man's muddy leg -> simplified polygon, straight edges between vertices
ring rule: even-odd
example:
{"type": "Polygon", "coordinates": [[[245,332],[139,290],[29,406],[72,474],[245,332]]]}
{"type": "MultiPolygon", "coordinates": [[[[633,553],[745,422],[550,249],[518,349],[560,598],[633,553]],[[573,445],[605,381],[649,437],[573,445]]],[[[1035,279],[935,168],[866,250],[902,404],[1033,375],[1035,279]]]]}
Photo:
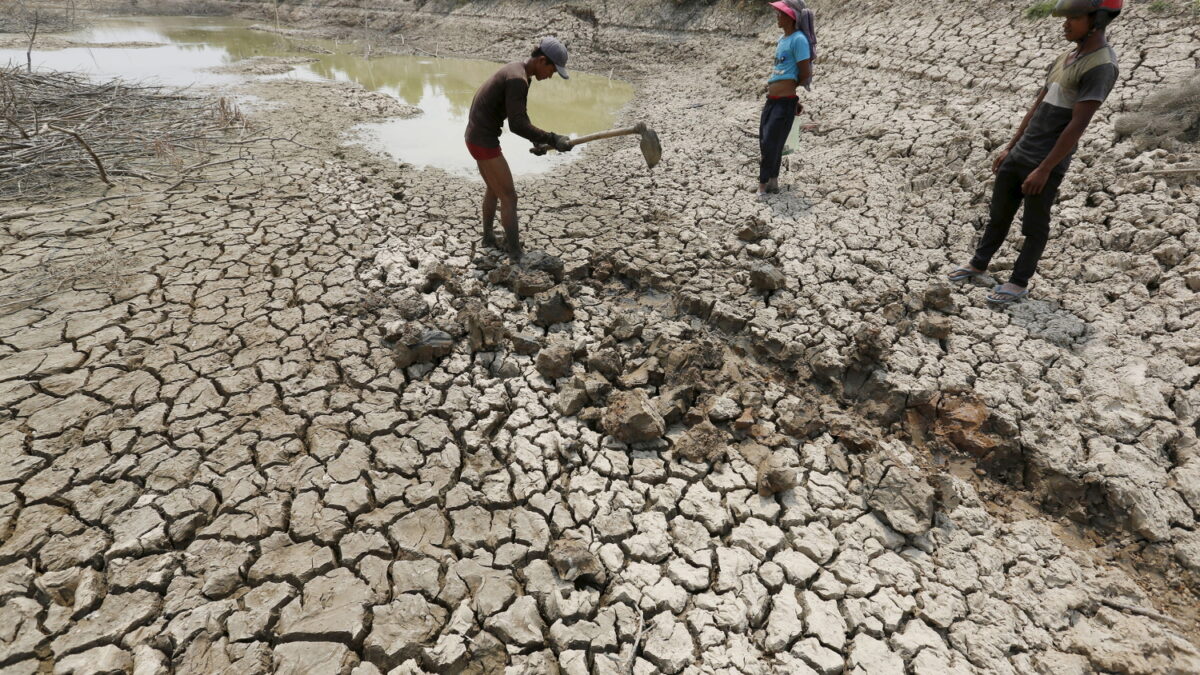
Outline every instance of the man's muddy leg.
{"type": "Polygon", "coordinates": [[[497,194],[492,188],[492,184],[484,163],[491,160],[477,160],[477,166],[480,174],[485,183],[485,191],[481,206],[482,240],[483,245],[489,247],[500,248],[494,234],[494,224],[497,201],[497,194]]]}
{"type": "Polygon", "coordinates": [[[494,223],[497,205],[497,195],[488,187],[485,191],[481,209],[483,234],[482,239],[484,245],[495,248],[499,247],[494,234],[494,223]]]}
{"type": "Polygon", "coordinates": [[[514,259],[519,259],[521,254],[517,217],[517,198],[512,175],[506,160],[503,156],[492,159],[479,161],[479,167],[490,192],[494,195],[499,204],[501,223],[505,233],[505,248],[514,259]]]}

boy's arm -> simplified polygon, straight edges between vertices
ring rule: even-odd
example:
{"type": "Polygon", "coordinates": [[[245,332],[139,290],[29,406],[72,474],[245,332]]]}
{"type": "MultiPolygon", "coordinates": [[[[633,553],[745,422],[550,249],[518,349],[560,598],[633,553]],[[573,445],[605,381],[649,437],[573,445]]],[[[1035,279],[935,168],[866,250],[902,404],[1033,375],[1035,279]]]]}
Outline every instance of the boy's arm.
{"type": "MultiPolygon", "coordinates": [[[[805,82],[811,77],[811,58],[806,58],[797,62],[798,79],[797,84],[805,82]]],[[[797,116],[801,114],[804,108],[802,102],[797,99],[796,113],[797,116]]]]}
{"type": "Polygon", "coordinates": [[[1064,129],[1051,151],[1036,169],[1030,173],[1022,185],[1022,192],[1027,195],[1036,195],[1041,193],[1048,178],[1053,169],[1072,152],[1102,101],[1096,100],[1078,101],[1073,109],[1072,119],[1064,129]]]}
{"type": "MultiPolygon", "coordinates": [[[[811,78],[812,59],[811,58],[811,49],[805,37],[802,48],[793,48],[793,55],[796,59],[797,73],[798,78],[797,85],[801,86],[811,78]]],[[[800,115],[803,111],[803,104],[797,100],[796,115],[800,115]]]]}
{"type": "Polygon", "coordinates": [[[806,82],[811,76],[811,58],[805,58],[797,62],[798,75],[800,83],[806,82]]]}

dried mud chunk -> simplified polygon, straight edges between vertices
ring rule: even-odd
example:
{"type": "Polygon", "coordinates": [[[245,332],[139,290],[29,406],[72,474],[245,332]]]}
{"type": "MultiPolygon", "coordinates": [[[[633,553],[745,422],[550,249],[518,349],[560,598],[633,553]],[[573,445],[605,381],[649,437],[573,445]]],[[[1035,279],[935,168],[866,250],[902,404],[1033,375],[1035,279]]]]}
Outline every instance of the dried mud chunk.
{"type": "Polygon", "coordinates": [[[517,271],[512,265],[503,264],[491,269],[486,276],[487,281],[492,284],[500,286],[509,286],[517,271]]]}
{"type": "Polygon", "coordinates": [[[141,590],[130,593],[110,595],[106,597],[100,608],[62,634],[51,643],[51,650],[58,657],[102,644],[114,642],[137,626],[148,623],[162,612],[162,599],[157,594],[141,590]]]}
{"type": "Polygon", "coordinates": [[[933,512],[935,490],[917,473],[896,465],[885,465],[872,456],[865,463],[865,479],[870,488],[868,500],[869,506],[881,513],[892,527],[903,534],[916,535],[926,532],[930,528],[933,512]]]}
{"type": "Polygon", "coordinates": [[[644,327],[643,323],[634,321],[623,315],[619,315],[613,322],[608,331],[608,334],[618,341],[625,341],[641,336],[644,327]]]}
{"type": "Polygon", "coordinates": [[[752,287],[756,290],[762,292],[768,292],[785,288],[786,284],[786,278],[780,270],[772,265],[765,263],[758,263],[750,268],[750,282],[752,287]]]}
{"type": "Polygon", "coordinates": [[[446,610],[425,600],[421,595],[413,593],[402,593],[392,603],[374,607],[372,629],[364,643],[364,654],[371,662],[389,669],[397,666],[406,659],[418,657],[422,646],[431,643],[441,629],[446,620],[447,614],[446,610]]]}
{"type": "Polygon", "coordinates": [[[587,364],[589,368],[605,376],[606,379],[613,380],[619,378],[623,370],[621,355],[614,349],[603,349],[594,353],[589,356],[587,364]]]}
{"type": "Polygon", "coordinates": [[[114,645],[108,645],[88,650],[82,653],[63,658],[56,663],[54,672],[66,674],[85,673],[93,674],[122,673],[128,673],[133,671],[134,661],[132,654],[114,645]]]}
{"type": "Polygon", "coordinates": [[[706,420],[687,430],[674,445],[676,455],[684,459],[695,462],[716,461],[724,456],[726,448],[723,435],[713,424],[706,420]]]}
{"type": "Polygon", "coordinates": [[[542,347],[541,342],[535,337],[527,334],[519,333],[510,333],[509,338],[514,352],[521,355],[531,355],[538,354],[542,347]]]}
{"type": "Polygon", "coordinates": [[[429,313],[429,304],[418,292],[413,289],[406,289],[392,296],[392,302],[393,306],[402,318],[408,321],[414,321],[424,317],[429,313]]]}
{"type": "Polygon", "coordinates": [[[522,266],[530,270],[543,273],[549,276],[555,283],[559,283],[563,280],[564,274],[564,265],[561,259],[541,251],[533,251],[525,253],[521,260],[522,266]]]}
{"type": "Polygon", "coordinates": [[[552,345],[540,351],[536,359],[535,366],[537,370],[542,376],[552,380],[570,375],[572,371],[573,355],[571,348],[567,345],[561,343],[552,345]]]}
{"type": "Polygon", "coordinates": [[[756,485],[759,495],[765,497],[794,488],[797,482],[796,470],[783,464],[779,455],[771,453],[757,463],[757,478],[756,485]]]}
{"type": "Polygon", "coordinates": [[[923,296],[923,302],[925,307],[948,313],[952,313],[957,312],[958,308],[952,296],[952,290],[948,285],[942,284],[936,284],[927,288],[923,296]]]}
{"type": "Polygon", "coordinates": [[[710,313],[709,322],[717,328],[727,333],[736,333],[741,331],[747,323],[747,319],[732,306],[718,300],[713,307],[710,313]]]}
{"type": "Polygon", "coordinates": [[[655,400],[656,408],[666,424],[672,424],[682,419],[691,406],[695,392],[695,387],[689,384],[661,387],[659,395],[655,400]]]}
{"type": "Polygon", "coordinates": [[[677,621],[670,612],[662,612],[653,619],[646,636],[642,654],[662,672],[669,673],[679,673],[694,660],[695,643],[684,623],[677,621]]]}
{"type": "Polygon", "coordinates": [[[977,457],[984,457],[996,447],[996,441],[984,433],[982,429],[991,414],[983,402],[973,397],[942,396],[933,404],[938,412],[938,418],[935,424],[934,433],[945,438],[958,449],[977,457]]]}
{"type": "Polygon", "coordinates": [[[514,293],[523,298],[532,297],[550,290],[554,287],[556,282],[549,274],[535,270],[518,270],[511,276],[511,286],[514,293]]]}
{"type": "Polygon", "coordinates": [[[608,380],[598,373],[593,372],[589,372],[584,375],[581,381],[583,387],[588,397],[589,401],[596,405],[605,405],[612,390],[612,385],[608,380]]]}
{"type": "Polygon", "coordinates": [[[358,662],[357,656],[344,645],[336,642],[320,641],[302,641],[280,644],[274,648],[275,673],[279,674],[296,675],[316,673],[348,673],[358,662]]]}
{"type": "Polygon", "coordinates": [[[609,397],[608,406],[603,415],[602,424],[605,432],[625,443],[637,443],[661,438],[665,430],[665,422],[642,390],[613,392],[609,397]]]}
{"type": "Polygon", "coordinates": [[[734,420],[733,425],[735,430],[743,432],[747,431],[753,427],[755,419],[751,408],[745,408],[739,417],[734,420]]]}
{"type": "Polygon", "coordinates": [[[574,320],[574,311],[569,296],[560,290],[553,290],[538,294],[535,298],[535,314],[534,323],[539,326],[546,327],[556,324],[569,322],[574,320]]]}
{"type": "Polygon", "coordinates": [[[370,588],[346,568],[338,568],[327,574],[310,580],[305,584],[302,593],[282,610],[276,631],[280,637],[298,639],[315,639],[347,642],[361,639],[366,629],[366,605],[372,596],[370,588]]]}
{"type": "Polygon", "coordinates": [[[471,351],[492,351],[502,344],[507,332],[503,321],[494,313],[482,307],[476,302],[471,302],[458,313],[458,320],[466,330],[471,351]]]}
{"type": "Polygon", "coordinates": [[[681,310],[686,313],[697,317],[704,320],[708,319],[715,303],[711,297],[685,292],[681,292],[678,296],[678,303],[681,310]]]}
{"type": "Polygon", "coordinates": [[[756,218],[741,228],[735,233],[739,240],[747,242],[756,242],[766,238],[769,234],[769,230],[768,225],[756,218]]]}
{"type": "Polygon", "coordinates": [[[559,413],[564,416],[571,416],[580,412],[588,402],[588,395],[581,383],[573,382],[561,390],[556,399],[555,406],[559,413]]]}
{"type": "Polygon", "coordinates": [[[506,644],[516,644],[523,648],[541,646],[544,641],[545,624],[538,611],[536,601],[532,596],[526,595],[516,599],[507,610],[491,617],[485,622],[485,627],[499,636],[506,644]]]}
{"type": "Polygon", "coordinates": [[[651,357],[640,364],[637,368],[630,372],[624,374],[619,378],[619,382],[623,388],[632,389],[646,386],[650,384],[659,385],[662,380],[662,373],[659,367],[659,361],[656,357],[651,357]]]}
{"type": "Polygon", "coordinates": [[[590,551],[585,543],[579,540],[571,539],[562,539],[553,543],[550,548],[549,559],[559,577],[565,581],[592,581],[603,584],[606,576],[604,568],[596,556],[590,551]]]}
{"type": "Polygon", "coordinates": [[[726,396],[721,396],[714,399],[709,407],[708,414],[709,419],[716,423],[727,422],[735,419],[741,414],[742,410],[736,401],[726,396]]]}
{"type": "Polygon", "coordinates": [[[453,350],[454,345],[453,338],[446,332],[434,329],[423,329],[418,324],[399,323],[389,327],[388,339],[393,341],[395,358],[398,367],[403,368],[420,363],[429,363],[449,355],[453,350]]]}
{"type": "Polygon", "coordinates": [[[924,316],[917,327],[920,333],[934,339],[941,340],[948,339],[952,332],[952,326],[951,321],[948,317],[942,316],[924,316]]]}
{"type": "MultiPolygon", "coordinates": [[[[431,293],[439,287],[444,284],[452,287],[454,281],[458,276],[455,270],[448,265],[442,263],[434,266],[426,275],[426,280],[420,290],[423,293],[431,293]]],[[[451,288],[452,291],[456,292],[458,288],[451,288]]]]}

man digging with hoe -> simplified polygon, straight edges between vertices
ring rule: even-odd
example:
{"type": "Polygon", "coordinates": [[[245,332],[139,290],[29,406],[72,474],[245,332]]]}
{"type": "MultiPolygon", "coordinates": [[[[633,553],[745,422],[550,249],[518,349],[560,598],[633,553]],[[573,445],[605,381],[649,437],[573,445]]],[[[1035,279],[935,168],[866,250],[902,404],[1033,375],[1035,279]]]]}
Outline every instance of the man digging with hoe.
{"type": "Polygon", "coordinates": [[[514,260],[520,260],[521,250],[517,219],[517,197],[511,171],[500,147],[501,126],[506,118],[512,132],[537,144],[545,144],[561,152],[567,152],[573,147],[568,137],[539,129],[532,124],[527,113],[527,97],[532,78],[543,80],[550,78],[556,72],[565,79],[569,77],[566,68],[568,53],[560,41],[553,37],[544,37],[528,59],[510,63],[501,68],[478,89],[472,102],[465,137],[467,148],[475,160],[486,186],[482,207],[483,245],[499,249],[493,227],[498,201],[501,212],[501,222],[505,235],[505,249],[514,260]]]}

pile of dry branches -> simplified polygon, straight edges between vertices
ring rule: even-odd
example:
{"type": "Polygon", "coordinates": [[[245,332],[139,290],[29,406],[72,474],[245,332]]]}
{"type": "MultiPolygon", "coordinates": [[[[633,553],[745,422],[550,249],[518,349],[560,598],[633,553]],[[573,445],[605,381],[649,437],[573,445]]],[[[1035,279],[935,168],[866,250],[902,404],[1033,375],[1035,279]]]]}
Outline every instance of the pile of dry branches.
{"type": "Polygon", "coordinates": [[[216,156],[228,149],[232,132],[245,130],[245,121],[237,107],[225,99],[201,99],[150,86],[135,86],[118,81],[98,83],[67,73],[26,73],[20,68],[0,69],[0,201],[36,201],[78,186],[82,183],[112,185],[126,176],[167,182],[193,166],[185,162],[216,156]]]}
{"type": "Polygon", "coordinates": [[[1114,129],[1120,137],[1133,137],[1143,148],[1158,147],[1170,150],[1180,149],[1183,145],[1200,141],[1200,69],[1181,81],[1170,85],[1148,96],[1136,111],[1122,115],[1115,120],[1114,129]]]}

